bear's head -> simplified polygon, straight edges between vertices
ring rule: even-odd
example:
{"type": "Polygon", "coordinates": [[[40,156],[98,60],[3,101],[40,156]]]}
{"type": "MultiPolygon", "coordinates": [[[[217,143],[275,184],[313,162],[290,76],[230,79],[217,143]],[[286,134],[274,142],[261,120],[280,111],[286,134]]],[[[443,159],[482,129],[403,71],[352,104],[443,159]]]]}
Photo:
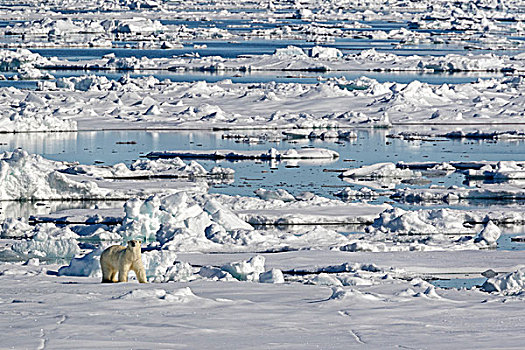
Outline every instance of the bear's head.
{"type": "Polygon", "coordinates": [[[127,243],[127,249],[133,251],[134,255],[138,256],[139,255],[141,254],[141,240],[129,240],[127,243]]]}

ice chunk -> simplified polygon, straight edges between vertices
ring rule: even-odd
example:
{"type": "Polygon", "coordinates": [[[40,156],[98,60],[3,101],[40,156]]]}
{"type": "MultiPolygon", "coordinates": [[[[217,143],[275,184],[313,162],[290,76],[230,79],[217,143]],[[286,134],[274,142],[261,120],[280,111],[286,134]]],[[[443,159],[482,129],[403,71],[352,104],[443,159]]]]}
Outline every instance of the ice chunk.
{"type": "Polygon", "coordinates": [[[0,238],[28,238],[34,234],[33,227],[26,222],[19,219],[9,218],[5,219],[0,226],[0,238]]]}
{"type": "Polygon", "coordinates": [[[261,255],[257,255],[246,261],[235,262],[227,264],[221,266],[221,270],[225,271],[231,274],[232,276],[241,281],[259,281],[260,274],[265,272],[264,266],[265,262],[265,258],[261,255]]]}
{"type": "Polygon", "coordinates": [[[282,59],[291,58],[306,58],[308,57],[301,48],[294,46],[288,46],[285,48],[279,48],[275,50],[274,55],[276,57],[278,57],[282,59]]]}
{"type": "Polygon", "coordinates": [[[493,222],[489,220],[485,225],[483,229],[479,232],[475,239],[475,243],[483,242],[487,244],[489,246],[495,246],[497,243],[497,241],[501,234],[501,231],[498,226],[493,223],[493,222]]]}
{"type": "Polygon", "coordinates": [[[274,191],[272,190],[268,190],[261,188],[260,188],[253,192],[260,198],[264,200],[281,200],[285,202],[295,201],[295,200],[294,196],[287,192],[286,190],[282,189],[278,189],[274,191]]]}
{"type": "Polygon", "coordinates": [[[402,178],[418,177],[422,175],[409,169],[403,169],[397,168],[394,163],[377,163],[372,165],[364,166],[354,169],[350,169],[342,173],[341,177],[369,178],[379,178],[383,177],[402,178]]]}
{"type": "Polygon", "coordinates": [[[311,278],[311,283],[318,285],[329,286],[342,286],[342,284],[340,280],[336,277],[324,272],[319,274],[312,279],[311,278]]]}
{"type": "Polygon", "coordinates": [[[69,265],[61,267],[58,271],[58,276],[71,276],[94,277],[101,277],[102,275],[100,265],[100,254],[102,253],[102,249],[96,249],[81,257],[72,259],[69,265]]]}
{"type": "Polygon", "coordinates": [[[52,224],[40,224],[35,227],[35,232],[32,238],[14,242],[10,249],[23,257],[35,257],[47,259],[67,258],[71,258],[79,254],[80,250],[77,240],[78,236],[68,228],[61,229],[56,227],[52,224]]]}
{"type": "Polygon", "coordinates": [[[369,199],[374,198],[380,196],[380,193],[373,190],[367,187],[363,187],[358,190],[355,190],[349,187],[347,187],[342,190],[335,193],[333,195],[344,199],[359,198],[364,198],[369,199]]]}
{"type": "Polygon", "coordinates": [[[213,267],[205,266],[200,268],[199,275],[202,277],[214,280],[222,280],[231,281],[236,280],[230,273],[223,270],[219,268],[213,267]]]}
{"type": "Polygon", "coordinates": [[[339,49],[330,47],[324,47],[316,46],[311,49],[311,57],[322,59],[338,59],[343,57],[342,53],[339,49]]]}
{"type": "Polygon", "coordinates": [[[89,181],[76,181],[57,171],[64,167],[65,163],[48,160],[38,155],[29,154],[25,151],[18,149],[13,152],[5,152],[0,157],[0,200],[19,200],[23,199],[27,200],[72,198],[82,198],[105,197],[107,191],[100,189],[96,183],[89,181]]]}
{"type": "Polygon", "coordinates": [[[481,289],[487,292],[494,292],[499,293],[505,295],[510,295],[522,293],[525,289],[525,270],[521,268],[513,272],[506,274],[497,276],[492,278],[488,278],[486,282],[482,285],[481,289]]]}
{"type": "Polygon", "coordinates": [[[211,215],[212,219],[217,223],[221,225],[226,230],[251,230],[254,228],[252,226],[241,219],[234,213],[220,204],[219,202],[213,199],[209,199],[204,206],[204,210],[211,215]]]}
{"type": "MultiPolygon", "coordinates": [[[[160,282],[168,282],[171,275],[174,279],[176,277],[176,273],[178,268],[174,268],[175,260],[177,256],[175,252],[166,250],[154,250],[152,251],[145,251],[142,255],[142,259],[147,278],[151,281],[160,282]],[[171,271],[169,275],[167,271],[171,271]]],[[[186,266],[179,266],[183,270],[186,266]]],[[[178,272],[184,273],[180,271],[178,272]]]]}
{"type": "Polygon", "coordinates": [[[187,282],[196,279],[192,266],[188,263],[184,262],[176,262],[175,264],[169,267],[163,277],[162,281],[165,282],[169,281],[180,282],[187,282]]]}
{"type": "Polygon", "coordinates": [[[283,274],[281,270],[279,269],[272,269],[270,270],[260,274],[259,277],[259,282],[264,283],[283,283],[285,282],[283,274]]]}
{"type": "Polygon", "coordinates": [[[465,212],[448,209],[418,210],[408,211],[398,208],[392,208],[384,211],[374,222],[373,226],[368,229],[371,232],[377,230],[384,232],[406,233],[417,234],[461,233],[472,234],[472,229],[466,228],[463,224],[465,221],[465,212]]]}

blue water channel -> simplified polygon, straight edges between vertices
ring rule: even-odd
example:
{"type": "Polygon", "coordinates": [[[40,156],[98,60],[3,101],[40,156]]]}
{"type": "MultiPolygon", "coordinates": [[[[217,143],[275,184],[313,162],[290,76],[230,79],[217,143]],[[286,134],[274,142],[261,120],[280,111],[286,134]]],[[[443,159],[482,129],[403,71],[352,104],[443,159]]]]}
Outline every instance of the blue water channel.
{"type": "MultiPolygon", "coordinates": [[[[356,129],[359,138],[349,141],[291,140],[253,144],[242,143],[232,139],[224,139],[222,132],[128,131],[112,131],[57,133],[3,134],[0,146],[0,152],[21,148],[31,153],[36,153],[50,159],[65,161],[75,161],[85,164],[102,164],[111,165],[121,162],[128,164],[151,151],[176,150],[212,150],[221,149],[266,151],[271,148],[283,150],[293,148],[316,147],[331,149],[339,153],[340,157],[336,160],[318,163],[300,162],[296,165],[285,163],[271,163],[263,161],[222,161],[198,160],[207,168],[217,165],[234,169],[236,173],[236,182],[231,185],[223,185],[211,191],[237,195],[253,195],[253,190],[260,188],[283,188],[295,195],[303,191],[310,191],[320,195],[331,196],[333,192],[346,186],[361,188],[360,184],[350,184],[339,178],[336,170],[381,162],[416,161],[432,161],[525,160],[525,141],[460,140],[444,139],[433,141],[409,141],[387,138],[388,130],[380,129],[356,129]],[[137,144],[116,144],[133,140],[137,144]]],[[[446,178],[429,178],[430,183],[447,186],[463,184],[464,178],[462,174],[455,174],[446,178]]]]}

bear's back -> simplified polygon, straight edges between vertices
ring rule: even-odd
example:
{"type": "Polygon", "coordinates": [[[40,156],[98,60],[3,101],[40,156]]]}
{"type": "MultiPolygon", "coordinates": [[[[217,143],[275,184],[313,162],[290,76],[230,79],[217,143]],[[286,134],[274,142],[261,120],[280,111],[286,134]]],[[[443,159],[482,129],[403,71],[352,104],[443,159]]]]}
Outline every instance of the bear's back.
{"type": "Polygon", "coordinates": [[[125,250],[126,250],[126,247],[124,246],[118,245],[114,245],[105,249],[102,253],[100,259],[103,260],[107,258],[111,259],[112,261],[114,258],[114,257],[118,256],[120,251],[125,250]]]}

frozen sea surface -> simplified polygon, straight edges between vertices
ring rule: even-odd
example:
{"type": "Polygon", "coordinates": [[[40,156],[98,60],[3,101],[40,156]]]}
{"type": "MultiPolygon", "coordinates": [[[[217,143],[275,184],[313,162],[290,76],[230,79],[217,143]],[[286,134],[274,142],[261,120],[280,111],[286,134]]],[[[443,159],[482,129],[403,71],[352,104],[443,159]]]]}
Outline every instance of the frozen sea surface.
{"type": "MultiPolygon", "coordinates": [[[[269,105],[265,112],[283,108],[290,113],[316,112],[308,119],[345,109],[370,113],[373,106],[388,113],[396,125],[401,115],[433,117],[418,119],[419,123],[443,121],[443,128],[425,134],[422,126],[395,125],[393,129],[356,128],[352,129],[296,129],[293,122],[283,129],[250,133],[245,130],[219,132],[132,130],[147,124],[126,124],[130,131],[0,134],[0,152],[22,149],[27,152],[4,153],[0,168],[1,194],[24,199],[0,203],[0,249],[0,328],[0,348],[25,348],[336,349],[361,348],[519,348],[523,346],[524,244],[511,238],[524,235],[525,141],[509,122],[520,123],[523,83],[518,74],[508,78],[503,75],[523,69],[525,8],[522,1],[368,1],[365,5],[331,1],[301,2],[301,10],[294,2],[198,1],[82,1],[28,0],[22,3],[0,0],[0,46],[7,49],[27,48],[44,56],[18,66],[31,52],[12,59],[2,51],[6,67],[0,86],[27,89],[48,85],[37,93],[3,88],[4,123],[47,116],[51,130],[54,112],[66,117],[88,114],[79,130],[93,129],[106,104],[114,107],[116,124],[103,124],[101,128],[121,127],[120,117],[157,120],[151,127],[172,127],[173,111],[199,102],[227,107],[208,111],[206,117],[237,120],[227,106],[250,116],[249,106],[269,105]],[[336,151],[338,159],[311,161],[186,161],[154,162],[143,157],[151,151],[206,151],[224,150],[265,152],[316,147],[336,151]],[[144,238],[142,257],[150,283],[138,285],[132,272],[130,283],[100,284],[99,249],[132,238],[144,238]],[[147,91],[148,78],[120,86],[115,81],[128,74],[133,78],[151,75],[177,82],[205,81],[211,83],[226,79],[270,90],[267,95],[234,86],[232,96],[204,97],[197,91],[182,104],[168,103],[170,83],[153,82],[160,88],[147,91]],[[103,184],[110,196],[142,186],[150,189],[137,198],[100,201],[31,201],[22,195],[67,195],[79,188],[95,194],[103,184]],[[111,79],[103,84],[78,84],[97,91],[55,91],[57,79],[88,74],[81,65],[90,61],[90,72],[111,79]],[[350,104],[343,96],[333,104],[323,104],[323,91],[332,77],[345,77],[349,82],[327,92],[356,95],[350,104]],[[287,87],[275,91],[271,82],[288,83],[304,93],[295,100],[283,99],[287,87]],[[160,186],[170,171],[186,177],[172,181],[186,190],[165,196],[172,188],[160,186]],[[461,123],[465,107],[472,127],[445,136],[450,121],[461,123]],[[65,219],[62,224],[26,222],[30,215],[65,219]],[[42,62],[55,62],[57,66],[74,60],[73,70],[36,68],[42,62]],[[376,97],[362,91],[363,75],[375,80],[376,97]],[[205,179],[216,165],[226,178],[205,179]],[[395,99],[390,106],[381,95],[392,87],[395,99]],[[134,98],[127,99],[106,88],[112,85],[134,98]],[[436,92],[451,97],[443,110],[436,92]],[[169,111],[135,103],[153,104],[152,96],[169,111]],[[503,135],[490,123],[502,117],[503,135]],[[78,164],[47,161],[31,154],[78,164]],[[353,219],[362,221],[360,225],[339,225],[353,219]],[[414,83],[407,87],[384,82],[414,83]],[[469,118],[482,109],[483,118],[469,118]],[[320,91],[308,92],[318,81],[320,91]],[[405,73],[377,72],[384,68],[405,73]],[[321,47],[319,60],[312,47],[321,47]],[[140,62],[146,70],[132,70],[140,62]],[[255,92],[256,100],[242,98],[255,92]],[[293,46],[275,55],[275,50],[293,46]]],[[[218,86],[202,84],[206,95],[218,86]]],[[[67,124],[58,130],[76,130],[76,124],[67,124]]],[[[205,117],[198,127],[211,125],[205,117]]],[[[350,115],[365,120],[366,115],[350,115]]]]}

